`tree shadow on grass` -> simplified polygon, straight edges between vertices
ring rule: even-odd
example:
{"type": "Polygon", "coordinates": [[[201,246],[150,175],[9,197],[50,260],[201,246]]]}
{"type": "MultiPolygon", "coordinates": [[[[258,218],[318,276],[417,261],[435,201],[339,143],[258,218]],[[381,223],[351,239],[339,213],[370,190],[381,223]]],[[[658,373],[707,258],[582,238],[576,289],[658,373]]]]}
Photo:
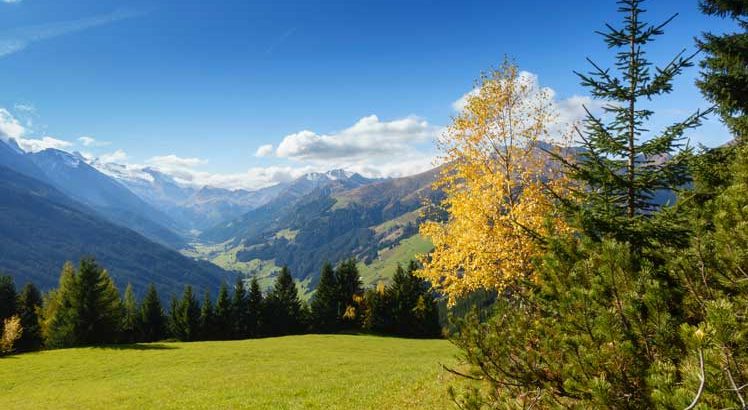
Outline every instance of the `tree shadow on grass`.
{"type": "Polygon", "coordinates": [[[179,349],[179,347],[171,345],[167,345],[159,343],[150,343],[146,344],[129,344],[109,345],[91,346],[98,349],[117,350],[172,350],[179,349]]]}

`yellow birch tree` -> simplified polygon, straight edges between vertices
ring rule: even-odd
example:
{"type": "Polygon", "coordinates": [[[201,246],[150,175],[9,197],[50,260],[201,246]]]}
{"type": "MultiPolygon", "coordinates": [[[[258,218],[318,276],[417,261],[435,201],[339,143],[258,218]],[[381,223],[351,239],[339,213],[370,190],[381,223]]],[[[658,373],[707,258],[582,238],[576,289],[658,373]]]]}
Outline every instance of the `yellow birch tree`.
{"type": "Polygon", "coordinates": [[[568,183],[553,165],[550,157],[540,149],[540,143],[549,135],[549,127],[555,119],[551,92],[539,87],[531,75],[521,72],[508,60],[501,67],[482,75],[475,92],[467,97],[465,106],[442,136],[438,145],[445,165],[434,187],[444,191],[446,197],[438,206],[449,216],[445,222],[427,221],[420,226],[420,233],[433,242],[435,248],[431,254],[419,257],[423,267],[418,274],[447,296],[451,305],[460,297],[477,289],[503,289],[515,278],[533,276],[532,258],[542,251],[541,237],[553,230],[560,232],[568,230],[557,213],[553,198],[547,190],[563,194],[568,183]]]}

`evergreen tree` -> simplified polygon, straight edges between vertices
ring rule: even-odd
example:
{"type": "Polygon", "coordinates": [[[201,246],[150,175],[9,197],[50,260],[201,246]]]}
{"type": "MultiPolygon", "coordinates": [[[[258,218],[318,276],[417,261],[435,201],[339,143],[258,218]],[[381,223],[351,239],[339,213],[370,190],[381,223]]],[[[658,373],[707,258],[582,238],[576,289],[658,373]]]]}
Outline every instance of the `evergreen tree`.
{"type": "Polygon", "coordinates": [[[172,294],[170,301],[170,305],[169,309],[167,325],[169,337],[174,338],[179,338],[180,328],[179,308],[180,304],[179,300],[176,295],[172,294]]]}
{"type": "Polygon", "coordinates": [[[49,296],[49,300],[45,304],[45,316],[43,328],[46,344],[51,347],[61,347],[81,345],[91,345],[113,343],[117,340],[122,318],[122,307],[118,290],[106,271],[91,258],[85,258],[80,261],[77,273],[71,264],[67,263],[63,269],[59,288],[49,296]]]}
{"type": "Polygon", "coordinates": [[[21,337],[16,346],[18,350],[23,351],[35,350],[42,346],[42,339],[39,314],[38,313],[42,306],[43,301],[40,291],[31,283],[27,283],[22,290],[18,298],[17,310],[21,320],[21,324],[23,331],[21,337]]]}
{"type": "Polygon", "coordinates": [[[357,307],[353,297],[362,295],[361,281],[355,258],[350,258],[340,263],[339,263],[335,271],[335,277],[337,284],[337,294],[338,298],[337,305],[337,319],[342,326],[355,327],[360,324],[361,312],[356,311],[357,307]]]}
{"type": "Polygon", "coordinates": [[[332,266],[329,262],[325,262],[322,268],[319,283],[312,300],[311,307],[312,323],[316,331],[323,332],[331,332],[340,328],[339,319],[340,303],[338,291],[340,287],[334,270],[332,266]]]}
{"type": "Polygon", "coordinates": [[[616,72],[603,68],[591,61],[592,71],[587,74],[576,73],[593,96],[606,102],[603,118],[588,111],[584,129],[576,131],[583,149],[577,161],[571,162],[557,155],[567,166],[569,175],[579,181],[584,188],[578,192],[580,201],[570,204],[577,213],[585,233],[599,240],[608,236],[633,245],[637,248],[649,244],[683,241],[684,235],[681,222],[670,212],[655,212],[660,208],[655,199],[656,194],[676,190],[688,183],[687,162],[692,150],[684,146],[684,132],[699,125],[707,112],[697,111],[683,121],[672,124],[658,134],[649,132],[648,124],[655,112],[647,108],[651,99],[672,92],[674,79],[686,68],[692,66],[694,55],[684,56],[684,52],[678,53],[667,65],[653,69],[645,50],[648,44],[664,33],[663,29],[672,19],[658,25],[647,24],[642,19],[642,0],[619,0],[619,11],[625,14],[623,28],[608,27],[608,32],[601,33],[608,47],[616,50],[616,72]]]}
{"type": "Polygon", "coordinates": [[[133,289],[132,285],[128,283],[123,299],[123,310],[121,331],[122,339],[125,342],[130,343],[139,341],[140,321],[140,313],[133,289]]]}
{"type": "Polygon", "coordinates": [[[732,165],[727,167],[718,162],[706,167],[702,164],[695,172],[696,193],[704,190],[699,186],[706,181],[709,190],[714,189],[709,176],[729,169],[730,182],[715,195],[704,201],[687,201],[683,205],[692,224],[693,235],[689,249],[670,250],[669,267],[687,287],[682,305],[688,320],[680,326],[679,331],[685,347],[684,357],[674,363],[671,371],[682,376],[669,384],[669,377],[657,380],[659,389],[668,392],[667,396],[685,396],[685,400],[709,408],[743,408],[748,398],[743,388],[748,382],[748,318],[740,312],[748,312],[748,282],[745,271],[748,266],[748,147],[737,147],[732,165]]]}
{"type": "Polygon", "coordinates": [[[256,277],[253,277],[250,283],[250,289],[248,297],[248,315],[249,337],[259,337],[262,333],[262,326],[263,320],[262,316],[264,300],[263,299],[263,295],[258,281],[256,277]]]}
{"type": "Polygon", "coordinates": [[[233,328],[232,317],[233,317],[232,310],[232,303],[228,292],[228,288],[225,282],[221,284],[215,306],[215,337],[219,340],[229,340],[232,336],[233,328]]]}
{"type": "Polygon", "coordinates": [[[237,279],[232,300],[231,308],[233,315],[233,337],[236,339],[244,339],[249,337],[249,325],[248,327],[249,316],[247,295],[243,279],[240,277],[237,279]]]}
{"type": "Polygon", "coordinates": [[[707,33],[697,42],[707,56],[701,61],[702,72],[697,84],[707,99],[717,104],[717,111],[725,122],[731,129],[738,139],[744,139],[748,132],[748,19],[748,0],[703,0],[699,3],[704,14],[722,17],[729,17],[736,21],[739,27],[738,32],[719,35],[711,33],[707,33]]]}
{"type": "Polygon", "coordinates": [[[106,271],[91,258],[84,258],[80,263],[76,278],[76,285],[70,299],[71,307],[75,310],[78,321],[76,327],[76,338],[79,344],[90,345],[112,343],[116,341],[121,321],[121,301],[118,290],[106,271]]]}
{"type": "Polygon", "coordinates": [[[152,342],[160,340],[165,337],[165,321],[164,312],[155,286],[151,282],[140,307],[141,335],[143,342],[152,342]]]}
{"type": "Polygon", "coordinates": [[[363,324],[363,328],[369,331],[380,333],[388,333],[392,331],[392,324],[390,300],[387,296],[387,288],[382,281],[374,288],[368,289],[365,294],[365,298],[366,310],[363,324]]]}
{"type": "Polygon", "coordinates": [[[267,320],[266,324],[269,334],[275,336],[293,334],[300,332],[303,328],[301,307],[301,302],[299,298],[297,288],[288,268],[284,266],[276,279],[274,286],[268,295],[266,301],[266,312],[264,316],[267,320]]]}
{"type": "Polygon", "coordinates": [[[15,285],[11,276],[0,274],[0,335],[2,334],[3,328],[3,321],[9,318],[17,313],[17,309],[16,305],[17,301],[17,295],[15,285]]]}
{"type": "Polygon", "coordinates": [[[215,340],[216,336],[215,327],[216,323],[213,305],[209,291],[206,289],[201,307],[200,316],[200,340],[215,340]]]}
{"type": "Polygon", "coordinates": [[[393,278],[392,284],[385,292],[389,307],[389,314],[392,327],[390,331],[396,334],[404,336],[429,337],[438,337],[440,330],[437,305],[433,296],[429,291],[429,284],[415,275],[418,267],[415,261],[410,261],[407,272],[399,265],[393,278]]]}
{"type": "Polygon", "coordinates": [[[72,298],[75,291],[76,283],[76,277],[75,268],[71,262],[66,262],[61,272],[58,288],[49,292],[44,299],[42,321],[42,330],[45,346],[52,348],[72,346],[76,345],[78,342],[76,338],[76,326],[78,319],[76,310],[72,306],[72,298]]]}
{"type": "Polygon", "coordinates": [[[174,316],[174,336],[181,341],[196,341],[199,335],[200,323],[200,307],[194,294],[192,287],[188,285],[185,288],[182,298],[178,303],[176,307],[176,313],[174,316]]]}

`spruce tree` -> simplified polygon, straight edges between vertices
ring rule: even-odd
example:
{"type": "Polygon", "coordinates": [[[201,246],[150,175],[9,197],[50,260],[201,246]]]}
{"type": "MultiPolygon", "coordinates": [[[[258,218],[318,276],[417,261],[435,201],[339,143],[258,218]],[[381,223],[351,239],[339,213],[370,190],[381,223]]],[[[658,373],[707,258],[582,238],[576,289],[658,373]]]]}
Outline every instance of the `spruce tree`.
{"type": "Polygon", "coordinates": [[[128,283],[123,299],[123,311],[121,331],[122,340],[128,343],[137,342],[140,338],[139,334],[140,328],[140,313],[133,289],[132,285],[128,283]]]}
{"type": "Polygon", "coordinates": [[[38,312],[42,307],[43,300],[40,291],[31,283],[27,283],[22,290],[18,298],[17,310],[21,320],[21,324],[23,331],[21,337],[16,346],[18,350],[23,351],[35,350],[42,346],[42,339],[40,323],[38,312]]]}
{"type": "Polygon", "coordinates": [[[17,313],[17,295],[15,285],[11,276],[0,274],[0,335],[2,334],[3,328],[3,321],[8,318],[9,318],[17,313]]]}
{"type": "Polygon", "coordinates": [[[225,282],[221,284],[215,306],[215,335],[217,340],[227,340],[232,337],[233,329],[233,322],[232,305],[227,286],[225,282]]]}
{"type": "Polygon", "coordinates": [[[113,343],[117,341],[122,321],[122,303],[116,286],[106,271],[92,258],[85,258],[80,261],[77,272],[71,263],[65,263],[61,276],[59,288],[48,296],[44,309],[43,330],[46,344],[50,347],[65,347],[81,345],[92,345],[113,343]]]}
{"type": "Polygon", "coordinates": [[[340,287],[334,270],[332,266],[329,262],[325,262],[321,271],[319,283],[311,303],[312,324],[317,332],[331,332],[339,329],[339,318],[340,304],[338,292],[340,287]]]}
{"type": "Polygon", "coordinates": [[[200,323],[200,306],[193,292],[192,286],[186,286],[181,300],[178,302],[176,314],[174,317],[175,322],[174,325],[175,337],[182,341],[196,341],[199,335],[200,323]]]}
{"type": "Polygon", "coordinates": [[[397,335],[419,337],[438,337],[440,330],[437,306],[434,298],[429,289],[429,284],[414,274],[419,269],[415,261],[410,261],[407,272],[398,264],[391,286],[385,292],[386,299],[389,305],[389,313],[391,325],[390,331],[397,335]]]}
{"type": "Polygon", "coordinates": [[[337,294],[338,298],[337,305],[337,318],[340,324],[345,327],[356,327],[360,325],[360,319],[362,319],[362,312],[356,312],[357,307],[353,297],[362,295],[361,281],[355,258],[350,258],[340,263],[339,263],[335,271],[335,275],[337,284],[337,294]]]}
{"type": "Polygon", "coordinates": [[[73,346],[78,343],[76,329],[78,318],[78,314],[72,305],[72,300],[76,285],[76,275],[74,265],[70,262],[66,262],[63,267],[60,276],[58,288],[49,292],[44,298],[42,328],[45,347],[56,348],[73,346]]]}
{"type": "Polygon", "coordinates": [[[249,318],[247,295],[243,279],[242,277],[237,278],[231,305],[231,309],[233,314],[232,322],[233,326],[233,338],[238,339],[246,339],[249,335],[249,328],[248,324],[249,318]]]}
{"type": "Polygon", "coordinates": [[[293,334],[300,332],[303,328],[301,306],[301,302],[299,298],[295,282],[287,266],[283,266],[277,278],[273,288],[268,295],[266,301],[266,312],[264,316],[267,320],[267,328],[269,333],[273,336],[293,334]]]}
{"type": "Polygon", "coordinates": [[[153,283],[150,284],[140,307],[141,327],[141,337],[144,342],[152,342],[160,340],[165,337],[165,315],[156,289],[153,283]]]}
{"type": "Polygon", "coordinates": [[[664,28],[675,16],[658,25],[651,25],[643,21],[642,0],[619,0],[619,11],[624,14],[624,24],[620,29],[608,25],[608,30],[601,34],[609,48],[616,50],[614,70],[601,67],[591,60],[592,71],[586,74],[576,73],[593,96],[604,101],[604,115],[600,116],[588,111],[583,129],[576,128],[579,143],[584,147],[577,161],[571,162],[557,156],[565,162],[570,176],[580,182],[579,201],[570,204],[577,213],[585,233],[597,239],[609,237],[640,247],[648,244],[682,241],[684,233],[680,221],[675,221],[673,213],[655,212],[660,208],[655,195],[679,190],[688,182],[687,161],[692,151],[684,142],[684,132],[698,126],[709,111],[697,111],[683,121],[674,123],[658,133],[650,131],[649,126],[654,112],[648,108],[650,100],[670,93],[673,88],[673,81],[686,68],[692,66],[695,54],[687,55],[682,51],[663,66],[654,68],[646,53],[647,46],[665,32],[664,28]]]}
{"type": "Polygon", "coordinates": [[[365,300],[366,310],[363,324],[363,328],[369,331],[377,333],[388,333],[392,331],[391,305],[387,293],[387,288],[383,282],[379,282],[375,288],[369,289],[365,292],[365,300]]]}
{"type": "Polygon", "coordinates": [[[748,132],[748,0],[702,0],[700,4],[701,10],[708,15],[732,18],[739,26],[738,32],[719,35],[712,33],[705,33],[698,43],[707,56],[700,62],[702,69],[701,76],[697,84],[706,98],[713,102],[717,105],[717,111],[739,140],[743,140],[748,132]]]}
{"type": "Polygon", "coordinates": [[[248,315],[249,337],[259,337],[262,333],[262,326],[263,320],[262,315],[264,301],[262,292],[258,281],[256,277],[253,277],[250,283],[250,289],[248,297],[248,315]]]}
{"type": "Polygon", "coordinates": [[[209,292],[206,288],[200,312],[200,340],[215,340],[216,336],[215,327],[216,323],[213,305],[209,292]]]}
{"type": "Polygon", "coordinates": [[[180,302],[176,295],[172,294],[170,301],[167,324],[168,333],[170,338],[179,338],[180,330],[181,324],[180,326],[179,310],[180,302]]]}
{"type": "Polygon", "coordinates": [[[76,285],[70,301],[73,308],[76,312],[78,321],[76,325],[76,338],[79,344],[86,345],[112,343],[116,341],[121,321],[121,301],[118,290],[106,271],[91,258],[84,258],[80,263],[76,278],[76,285]]]}

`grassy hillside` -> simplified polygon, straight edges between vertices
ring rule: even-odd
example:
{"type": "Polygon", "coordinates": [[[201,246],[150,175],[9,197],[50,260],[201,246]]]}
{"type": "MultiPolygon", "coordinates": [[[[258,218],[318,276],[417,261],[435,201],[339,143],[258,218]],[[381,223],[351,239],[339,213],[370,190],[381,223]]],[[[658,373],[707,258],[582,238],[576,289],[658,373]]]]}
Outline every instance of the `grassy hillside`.
{"type": "Polygon", "coordinates": [[[368,287],[374,285],[380,280],[387,280],[391,279],[395,272],[398,264],[406,268],[408,263],[418,255],[427,253],[433,249],[433,243],[417,234],[409,238],[401,241],[396,245],[391,248],[380,250],[377,258],[370,264],[359,263],[358,267],[364,286],[368,287]]]}
{"type": "Polygon", "coordinates": [[[74,408],[160,408],[183,409],[189,408],[318,409],[337,409],[450,408],[446,388],[452,379],[439,365],[453,363],[455,350],[449,342],[442,340],[415,340],[366,336],[332,335],[308,335],[268,339],[216,342],[148,344],[108,348],[86,348],[39,352],[0,359],[0,396],[5,409],[74,408]]]}

